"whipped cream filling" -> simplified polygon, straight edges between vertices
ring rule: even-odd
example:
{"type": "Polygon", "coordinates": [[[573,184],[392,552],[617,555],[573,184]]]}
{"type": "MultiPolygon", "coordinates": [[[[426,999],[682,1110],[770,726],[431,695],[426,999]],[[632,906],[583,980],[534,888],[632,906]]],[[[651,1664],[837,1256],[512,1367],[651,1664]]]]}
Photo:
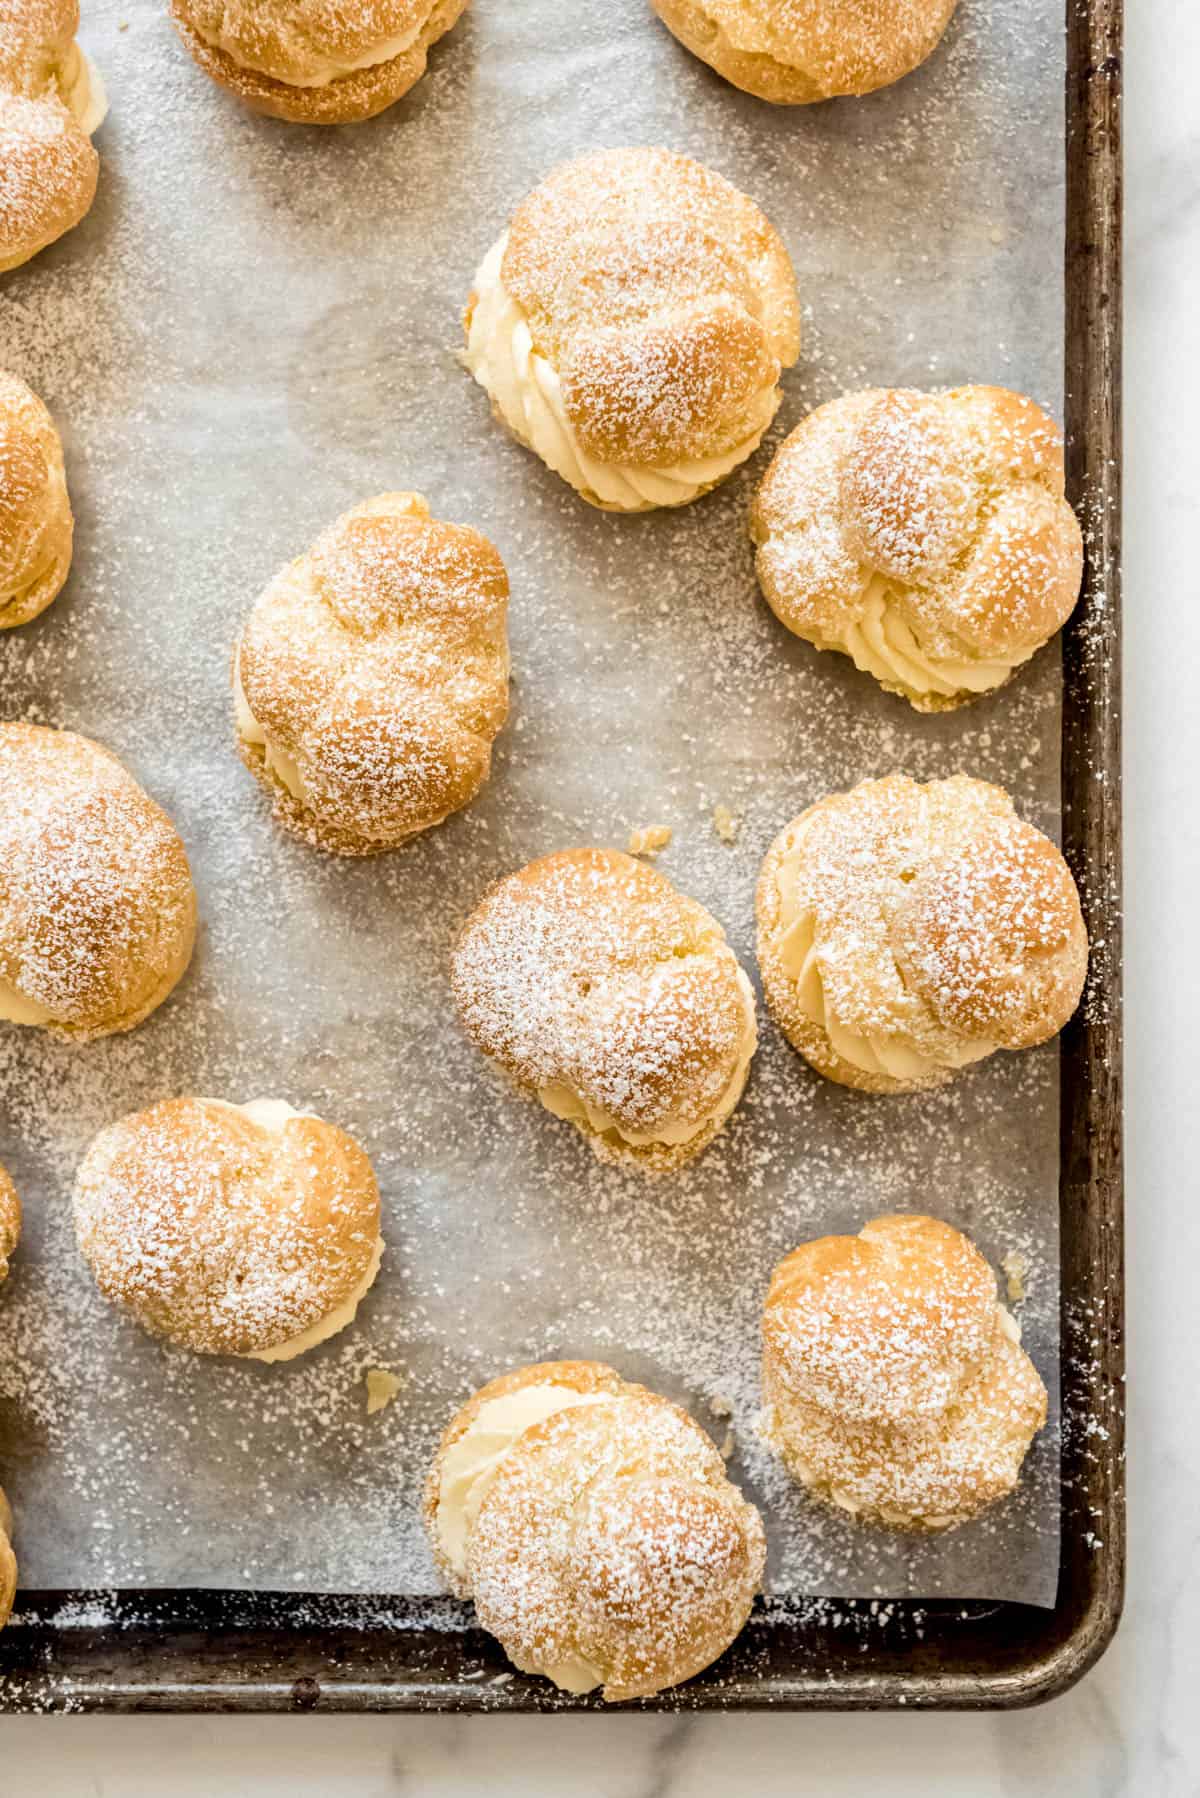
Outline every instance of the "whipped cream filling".
{"type": "Polygon", "coordinates": [[[885,684],[895,684],[921,695],[951,697],[963,692],[982,693],[1000,685],[1025,657],[1012,659],[970,660],[932,654],[924,649],[898,607],[891,602],[889,581],[878,575],[870,577],[863,593],[861,614],[832,645],[850,655],[858,668],[885,684]]]}
{"type": "MultiPolygon", "coordinates": [[[[351,1323],[363,1298],[377,1278],[385,1246],[382,1237],[377,1237],[368,1267],[361,1280],[344,1302],[322,1319],[294,1337],[267,1349],[249,1352],[242,1357],[270,1363],[293,1359],[337,1334],[351,1323]]],[[[299,1117],[314,1118],[314,1113],[297,1111],[286,1101],[279,1099],[259,1099],[240,1106],[227,1101],[205,1098],[198,1102],[237,1113],[271,1132],[280,1132],[289,1120],[299,1117]]]]}
{"type": "Polygon", "coordinates": [[[105,87],[99,72],[77,43],[73,41],[57,74],[57,85],[60,97],[76,119],[84,133],[90,136],[97,130],[107,115],[108,103],[105,87]]]}
{"type": "Polygon", "coordinates": [[[29,1026],[43,1025],[54,1021],[54,1014],[36,1001],[28,997],[8,981],[0,978],[0,1021],[29,1026]]]}
{"type": "Polygon", "coordinates": [[[232,1112],[247,1119],[263,1128],[276,1133],[280,1132],[289,1121],[295,1118],[316,1118],[317,1114],[295,1110],[286,1100],[262,1098],[239,1105],[229,1101],[206,1097],[197,1097],[196,1103],[232,1112]]]}
{"type": "Polygon", "coordinates": [[[241,677],[240,646],[234,676],[234,694],[237,732],[244,742],[263,749],[266,768],[279,778],[292,797],[302,804],[310,805],[308,792],[295,760],[273,744],[251,710],[244,691],[241,677]]]}
{"type": "Polygon", "coordinates": [[[504,1457],[525,1431],[563,1410],[590,1405],[620,1403],[618,1396],[604,1392],[582,1393],[563,1385],[539,1382],[485,1401],[470,1425],[448,1448],[442,1460],[436,1515],[437,1541],[447,1563],[459,1579],[466,1577],[470,1535],[488,1487],[504,1457]]]}
{"type": "Polygon", "coordinates": [[[949,1044],[935,1056],[922,1052],[901,1032],[860,1032],[841,1023],[831,1012],[827,1003],[816,940],[816,913],[797,904],[794,875],[801,851],[798,844],[781,864],[778,876],[781,933],[777,945],[781,963],[795,984],[797,1003],[806,1018],[824,1032],[834,1052],[844,1061],[866,1073],[903,1081],[917,1080],[947,1069],[959,1069],[992,1053],[995,1045],[985,1041],[949,1044]]]}
{"type": "Polygon", "coordinates": [[[717,457],[684,459],[663,467],[602,462],[582,447],[565,409],[559,377],[552,364],[534,349],[530,327],[524,310],[503,285],[501,267],[508,239],[505,233],[491,249],[475,275],[475,297],[464,360],[474,379],[487,391],[509,428],[575,489],[619,510],[637,510],[685,504],[722,480],[753,453],[775,414],[779,394],[774,382],[760,391],[751,407],[751,430],[740,443],[717,457]]]}
{"type": "Polygon", "coordinates": [[[538,1099],[554,1116],[585,1127],[598,1134],[614,1133],[624,1142],[636,1148],[657,1144],[676,1146],[690,1142],[711,1126],[720,1127],[733,1111],[744,1089],[751,1060],[757,1046],[756,1012],[752,987],[740,966],[738,970],[739,992],[743,1009],[743,1025],[734,1069],[726,1086],[712,1111],[693,1121],[667,1117],[653,1129],[640,1130],[623,1123],[564,1082],[552,1082],[538,1089],[538,1099]]]}
{"type": "Polygon", "coordinates": [[[309,59],[308,72],[302,76],[280,77],[261,63],[250,62],[236,53],[220,34],[210,34],[193,27],[203,40],[239,66],[281,81],[283,86],[306,89],[314,89],[324,87],[352,73],[379,66],[405,53],[418,39],[425,24],[421,22],[393,38],[385,40],[357,58],[321,57],[313,54],[309,59]]]}

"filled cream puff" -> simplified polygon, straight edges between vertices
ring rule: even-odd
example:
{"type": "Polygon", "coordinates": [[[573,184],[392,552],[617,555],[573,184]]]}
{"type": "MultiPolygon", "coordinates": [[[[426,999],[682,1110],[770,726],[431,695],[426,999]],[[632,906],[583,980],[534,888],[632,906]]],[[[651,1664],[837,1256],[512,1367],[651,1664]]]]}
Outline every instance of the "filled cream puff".
{"type": "Polygon", "coordinates": [[[17,1587],[18,1568],[11,1541],[13,1522],[11,1507],[2,1488],[0,1488],[0,1629],[4,1628],[10,1617],[17,1587]]]}
{"type": "Polygon", "coordinates": [[[0,272],[18,267],[80,222],[91,207],[97,186],[100,160],[90,140],[106,116],[107,102],[101,77],[74,39],[79,22],[78,0],[6,0],[0,15],[0,272]]]}
{"type": "Polygon", "coordinates": [[[1061,628],[1076,604],[1083,575],[1080,525],[1064,496],[1064,442],[1055,424],[1030,399],[995,387],[964,387],[940,393],[880,389],[845,395],[815,410],[785,439],[762,482],[750,514],[759,582],[771,608],[788,629],[821,649],[841,651],[885,687],[926,712],[954,708],[1001,685],[1061,628]]]}
{"type": "Polygon", "coordinates": [[[1014,1488],[1031,1442],[1046,1420],[1045,1386],[1022,1347],[1016,1321],[998,1301],[995,1275],[969,1240],[946,1223],[917,1214],[875,1218],[857,1236],[823,1237],[799,1247],[775,1268],[765,1306],[763,1375],[767,1436],[796,1480],[818,1498],[866,1523],[913,1531],[937,1531],[965,1524],[1014,1488]]]}
{"type": "Polygon", "coordinates": [[[404,96],[425,73],[430,48],[455,25],[468,0],[356,0],[352,5],[333,0],[171,0],[172,17],[193,59],[207,75],[256,111],[293,122],[327,125],[351,123],[374,117],[404,96]]]}
{"type": "Polygon", "coordinates": [[[0,1019],[82,1041],[134,1028],[165,1000],[188,966],[196,938],[196,897],[186,852],[173,823],[109,751],[76,733],[22,723],[0,724],[0,1019]]]}
{"type": "Polygon", "coordinates": [[[19,1241],[22,1223],[22,1211],[16,1190],[6,1168],[0,1163],[0,1285],[7,1278],[11,1256],[19,1241]]]}
{"type": "Polygon", "coordinates": [[[753,991],[717,921],[700,904],[681,895],[660,871],[614,849],[576,849],[549,854],[493,885],[464,926],[452,955],[452,986],[461,1021],[470,1039],[545,1107],[580,1130],[600,1159],[630,1163],[652,1173],[674,1169],[704,1150],[722,1128],[741,1098],[757,1039],[753,991]]]}
{"type": "Polygon", "coordinates": [[[598,1363],[564,1361],[524,1367],[487,1384],[460,1410],[445,1432],[426,1484],[425,1517],[437,1564],[454,1593],[473,1600],[478,1617],[516,1666],[576,1695],[596,1690],[610,1703],[653,1695],[693,1677],[721,1655],[745,1624],[764,1571],[765,1539],[759,1515],[728,1480],[721,1456],[703,1430],[682,1409],[598,1363]]]}
{"type": "Polygon", "coordinates": [[[188,1096],[159,1103],[107,1126],[92,1142],[77,1173],[73,1202],[77,1241],[103,1295],[151,1333],[196,1353],[279,1361],[293,1359],[348,1327],[377,1274],[383,1250],[378,1186],[367,1154],[347,1133],[280,1100],[258,1100],[246,1105],[188,1096]]]}
{"type": "Polygon", "coordinates": [[[779,375],[799,353],[799,310],[793,271],[782,242],[757,206],[722,177],[684,156],[653,147],[599,151],[558,167],[521,204],[478,270],[465,314],[467,368],[489,395],[496,418],[589,502],[606,510],[633,511],[686,504],[722,481],[756,450],[780,403],[779,375]]]}
{"type": "Polygon", "coordinates": [[[1061,1031],[1079,1003],[1087,972],[1088,942],[1075,882],[1059,850],[1042,833],[1019,818],[1003,789],[960,775],[922,785],[896,773],[809,806],[779,834],[764,860],[758,888],[758,958],[768,1005],[787,1038],[826,1078],[870,1092],[897,1093],[937,1086],[997,1050],[1026,1049],[1061,1031]]]}
{"type": "Polygon", "coordinates": [[[243,760],[274,799],[276,817],[287,829],[328,852],[359,856],[395,848],[470,803],[489,776],[492,744],[507,716],[509,665],[506,619],[509,588],[504,566],[492,543],[469,527],[436,521],[420,494],[393,492],[365,502],[340,517],[307,553],[281,570],[256,602],[235,649],[233,675],[238,747],[243,760]]]}
{"type": "Polygon", "coordinates": [[[62,444],[54,422],[41,400],[16,376],[0,368],[0,630],[30,622],[50,605],[66,581],[72,558],[73,516],[67,489],[62,444]]]}

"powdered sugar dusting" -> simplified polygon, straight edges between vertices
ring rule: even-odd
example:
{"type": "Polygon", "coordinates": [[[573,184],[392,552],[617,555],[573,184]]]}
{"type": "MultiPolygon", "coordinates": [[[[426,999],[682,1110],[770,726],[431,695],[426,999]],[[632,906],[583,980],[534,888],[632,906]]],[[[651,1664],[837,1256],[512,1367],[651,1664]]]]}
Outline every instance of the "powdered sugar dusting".
{"type": "Polygon", "coordinates": [[[359,1147],[317,1118],[289,1118],[276,1129],[220,1103],[190,1097],[166,1102],[114,1123],[91,1144],[77,1176],[72,1206],[79,1243],[102,1292],[147,1328],[199,1353],[250,1354],[279,1348],[324,1322],[364,1286],[379,1236],[379,1198],[370,1167],[359,1147]]]}
{"type": "Polygon", "coordinates": [[[281,818],[315,843],[355,855],[390,848],[469,802],[489,771],[492,739],[507,715],[509,662],[505,622],[509,581],[493,546],[471,528],[431,520],[421,496],[402,492],[363,502],[329,526],[312,550],[283,568],[259,598],[238,642],[236,683],[267,745],[293,759],[303,790],[293,795],[269,769],[268,756],[251,742],[240,745],[246,761],[277,793],[281,818]]]}
{"type": "Polygon", "coordinates": [[[194,929],[194,893],[185,853],[172,823],[112,755],[80,735],[15,724],[0,727],[0,974],[21,999],[43,1009],[55,1027],[81,1037],[126,1027],[161,997],[185,965],[194,929]]]}
{"type": "Polygon", "coordinates": [[[715,1659],[742,1626],[761,1575],[765,1548],[761,1523],[727,1481],[713,1445],[692,1422],[650,1395],[634,1393],[597,1406],[560,1412],[539,1430],[537,1443],[526,1437],[503,1458],[483,1498],[467,1551],[471,1587],[481,1622],[498,1636],[516,1665],[583,1685],[603,1684],[608,1697],[620,1700],[676,1683],[715,1659]]]}
{"type": "Polygon", "coordinates": [[[1028,1445],[1045,1420],[1046,1400],[1040,1378],[1017,1342],[1013,1319],[997,1305],[995,1275],[964,1237],[932,1219],[908,1216],[876,1219],[856,1237],[822,1238],[793,1252],[773,1274],[764,1320],[764,1379],[771,1439],[804,1486],[856,1516],[923,1529],[952,1528],[974,1518],[1016,1483],[1028,1445]]]}
{"type": "Polygon", "coordinates": [[[662,141],[702,159],[755,199],[780,230],[799,273],[806,312],[802,362],[786,375],[774,442],[813,404],[849,387],[1000,380],[1059,408],[1062,18],[1050,0],[961,7],[936,58],[895,89],[858,103],[779,114],[729,90],[673,42],[641,0],[608,9],[475,7],[404,103],[355,132],[300,131],[252,117],[195,70],[157,0],[94,0],[83,34],[111,89],[100,190],[88,219],[0,291],[0,359],[40,392],[62,429],[79,528],[72,579],[44,619],[0,643],[2,714],[76,726],[111,746],[180,826],[199,885],[202,932],[195,965],[171,1001],[132,1035],[81,1048],[0,1030],[1,1152],[26,1202],[27,1228],[0,1299],[0,1456],[29,1587],[199,1584],[394,1594],[434,1592],[417,1495],[436,1438],[464,1394],[501,1369],[549,1355],[596,1353],[736,1438],[730,1473],[765,1512],[774,1593],[1052,1597],[1058,1561],[1054,1429],[1037,1438],[1016,1497],[943,1542],[906,1544],[815,1513],[759,1438],[759,1317],[770,1267],[804,1238],[917,1202],[969,1230],[991,1262],[1018,1249],[1031,1267],[1023,1340],[1054,1393],[1057,1316],[1057,1056],[1054,1046],[993,1060],[945,1091],[885,1102],[833,1089],[767,1029],[742,1107],[706,1155],[667,1181],[599,1165],[571,1129],[513,1096],[454,1022],[447,972],[452,940],[490,881],[566,844],[624,844],[632,821],[673,827],[657,866],[720,920],[751,969],[753,888],[763,853],[786,820],[822,795],[900,766],[920,780],[964,770],[1007,786],[1023,816],[1054,832],[1059,734],[1056,651],[965,715],[920,719],[837,657],[820,657],[779,627],[757,596],[744,516],[768,451],[696,506],[634,519],[595,513],[496,428],[455,359],[463,294],[498,226],[555,162],[598,145],[662,141]],[[279,834],[230,748],[228,648],[265,581],[348,505],[391,486],[421,489],[438,517],[470,520],[498,546],[512,582],[513,715],[480,798],[443,826],[379,862],[333,863],[279,834]],[[87,1141],[116,1115],[185,1091],[242,1097],[270,1091],[342,1124],[368,1149],[380,1179],[389,1256],[351,1331],[288,1367],[199,1358],[157,1344],[104,1305],[73,1245],[67,1195],[87,1141]],[[404,1391],[368,1422],[361,1381],[378,1364],[405,1375],[404,1391]],[[710,828],[718,802],[742,820],[733,845],[710,828]]]}
{"type": "Polygon", "coordinates": [[[731,1086],[753,1034],[742,977],[718,923],[701,906],[677,893],[665,876],[621,853],[579,849],[541,859],[494,886],[467,923],[453,956],[453,989],[466,1031],[526,1087],[536,1090],[562,1082],[605,1113],[622,1132],[660,1133],[676,1124],[697,1131],[731,1086]]]}

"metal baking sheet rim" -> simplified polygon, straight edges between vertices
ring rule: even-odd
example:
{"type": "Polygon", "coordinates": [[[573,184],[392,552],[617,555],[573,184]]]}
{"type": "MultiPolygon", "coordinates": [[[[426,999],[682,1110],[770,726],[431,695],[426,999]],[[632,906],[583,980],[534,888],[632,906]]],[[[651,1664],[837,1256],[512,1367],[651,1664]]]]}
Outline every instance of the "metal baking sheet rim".
{"type": "MultiPolygon", "coordinates": [[[[1012,1603],[853,1600],[838,1604],[822,1599],[805,1608],[760,1601],[743,1636],[720,1662],[688,1686],[624,1709],[661,1710],[755,1709],[1012,1708],[1053,1698],[1081,1678],[1107,1648],[1120,1619],[1125,1573],[1121,1002],[1120,987],[1120,579],[1121,84],[1123,0],[1066,0],[1066,413],[1069,493],[1082,512],[1088,551],[1083,600],[1064,636],[1063,844],[1081,886],[1092,941],[1102,943],[1087,1000],[1062,1040],[1060,1201],[1063,1347],[1062,1556],[1057,1602],[1051,1611],[1012,1603]]],[[[472,1626],[468,1608],[446,1600],[381,1614],[379,1599],[182,1590],[108,1593],[26,1591],[0,1643],[0,1711],[217,1712],[343,1711],[554,1712],[603,1709],[597,1699],[562,1696],[509,1668],[496,1644],[472,1626]]]]}

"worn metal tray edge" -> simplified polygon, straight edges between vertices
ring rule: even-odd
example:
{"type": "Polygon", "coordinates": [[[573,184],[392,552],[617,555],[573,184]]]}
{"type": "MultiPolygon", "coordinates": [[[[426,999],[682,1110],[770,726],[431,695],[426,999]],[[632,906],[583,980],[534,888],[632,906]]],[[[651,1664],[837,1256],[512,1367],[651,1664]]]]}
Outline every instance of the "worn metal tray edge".
{"type": "MultiPolygon", "coordinates": [[[[1103,1654],[1120,1620],[1125,1572],[1121,1004],[1120,645],[1121,61],[1123,0],[1066,0],[1066,416],[1068,489],[1084,520],[1087,555],[1083,598],[1064,636],[1063,844],[1082,891],[1094,956],[1086,1003],[1063,1037],[1060,1195],[1063,1353],[1062,1560],[1055,1608],[940,1601],[760,1603],[741,1639],[717,1665],[685,1688],[627,1708],[648,1711],[1019,1707],[1053,1698],[1073,1685],[1103,1654]]],[[[180,1590],[111,1593],[25,1592],[0,1644],[0,1711],[561,1711],[603,1709],[595,1699],[571,1699],[513,1671],[461,1605],[424,1601],[416,1613],[402,1599],[180,1590]]]]}

